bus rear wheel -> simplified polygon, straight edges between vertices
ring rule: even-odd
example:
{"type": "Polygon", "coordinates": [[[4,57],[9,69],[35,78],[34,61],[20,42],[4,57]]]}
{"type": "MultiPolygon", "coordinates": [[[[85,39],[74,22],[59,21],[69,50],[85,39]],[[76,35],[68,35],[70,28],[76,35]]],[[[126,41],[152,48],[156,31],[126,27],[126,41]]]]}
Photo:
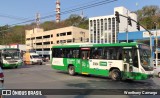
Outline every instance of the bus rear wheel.
{"type": "Polygon", "coordinates": [[[121,80],[121,72],[117,69],[113,69],[111,72],[111,76],[112,80],[121,80]]]}
{"type": "Polygon", "coordinates": [[[69,65],[68,70],[69,75],[73,75],[71,76],[75,75],[75,70],[74,66],[70,66],[69,65]]]}

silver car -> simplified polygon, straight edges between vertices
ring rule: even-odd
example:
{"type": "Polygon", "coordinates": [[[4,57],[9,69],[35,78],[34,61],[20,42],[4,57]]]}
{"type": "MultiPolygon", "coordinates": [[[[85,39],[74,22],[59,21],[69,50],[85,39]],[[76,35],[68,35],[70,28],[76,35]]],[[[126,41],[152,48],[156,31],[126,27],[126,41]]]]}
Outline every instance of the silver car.
{"type": "Polygon", "coordinates": [[[156,67],[154,67],[154,73],[156,76],[157,74],[160,79],[160,65],[156,67]]]}

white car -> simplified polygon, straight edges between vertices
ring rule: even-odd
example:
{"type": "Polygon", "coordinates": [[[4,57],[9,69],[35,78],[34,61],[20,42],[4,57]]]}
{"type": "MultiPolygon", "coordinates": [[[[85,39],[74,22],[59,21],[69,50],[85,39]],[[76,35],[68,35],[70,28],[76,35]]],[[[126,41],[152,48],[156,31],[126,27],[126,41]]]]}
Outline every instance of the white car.
{"type": "Polygon", "coordinates": [[[154,67],[154,73],[156,76],[157,74],[160,79],[160,66],[156,66],[158,67],[154,67]]]}

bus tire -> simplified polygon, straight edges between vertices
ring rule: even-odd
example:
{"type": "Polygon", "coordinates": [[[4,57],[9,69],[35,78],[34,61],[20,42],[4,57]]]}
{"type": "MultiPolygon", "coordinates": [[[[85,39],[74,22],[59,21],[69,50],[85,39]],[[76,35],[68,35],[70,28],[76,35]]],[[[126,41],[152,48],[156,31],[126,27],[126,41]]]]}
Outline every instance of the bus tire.
{"type": "Polygon", "coordinates": [[[34,64],[32,60],[30,64],[33,65],[34,64]]]}
{"type": "Polygon", "coordinates": [[[68,70],[69,75],[74,76],[75,74],[75,70],[74,66],[70,66],[69,65],[68,70]]]}
{"type": "Polygon", "coordinates": [[[120,80],[121,80],[121,74],[120,70],[116,69],[113,69],[111,72],[111,76],[112,80],[117,80],[115,81],[120,80]]]}
{"type": "Polygon", "coordinates": [[[42,65],[42,62],[40,62],[40,65],[42,65]]]}
{"type": "Polygon", "coordinates": [[[16,70],[18,67],[19,66],[15,66],[16,70]]]}

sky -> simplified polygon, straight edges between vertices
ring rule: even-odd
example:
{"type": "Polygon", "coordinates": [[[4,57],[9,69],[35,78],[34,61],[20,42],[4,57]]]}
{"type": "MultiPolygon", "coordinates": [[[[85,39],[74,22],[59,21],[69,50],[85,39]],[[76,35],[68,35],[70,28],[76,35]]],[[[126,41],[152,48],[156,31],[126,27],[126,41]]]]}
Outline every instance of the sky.
{"type": "MultiPolygon", "coordinates": [[[[55,20],[55,4],[56,0],[1,0],[0,7],[0,26],[7,25],[5,24],[12,25],[16,25],[16,24],[24,22],[31,19],[35,19],[35,17],[36,13],[40,13],[40,16],[41,18],[49,15],[53,15],[53,17],[48,18],[44,20],[40,20],[41,23],[45,21],[50,21],[55,20]]],[[[160,7],[160,0],[117,0],[114,2],[110,2],[112,3],[105,4],[98,6],[86,9],[83,10],[84,17],[85,16],[89,18],[92,17],[108,15],[112,15],[113,13],[114,7],[116,7],[123,6],[131,11],[135,11],[142,8],[143,7],[149,5],[156,5],[160,7]]],[[[102,1],[106,1],[104,0],[60,0],[61,4],[61,12],[64,12],[73,9],[77,8],[90,4],[102,1]]],[[[72,14],[81,14],[82,10],[79,11],[65,14],[62,14],[61,16],[61,20],[63,20],[67,18],[72,14]]],[[[29,24],[32,22],[27,22],[29,23],[25,23],[25,24],[29,24]]],[[[115,1],[113,0],[107,0],[110,1],[115,1]]]]}

